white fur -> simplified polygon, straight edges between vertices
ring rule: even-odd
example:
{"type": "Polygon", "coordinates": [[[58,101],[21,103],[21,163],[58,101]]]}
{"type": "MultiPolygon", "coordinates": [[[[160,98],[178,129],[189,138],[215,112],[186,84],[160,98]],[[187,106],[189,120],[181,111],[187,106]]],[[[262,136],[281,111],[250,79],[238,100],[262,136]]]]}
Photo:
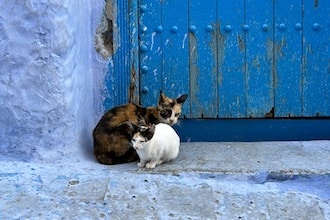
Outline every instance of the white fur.
{"type": "Polygon", "coordinates": [[[132,141],[133,145],[137,152],[140,158],[140,162],[138,164],[139,167],[154,168],[159,164],[175,159],[179,153],[180,139],[174,129],[168,124],[161,123],[156,125],[154,134],[152,138],[147,142],[143,142],[142,137],[134,137],[135,141],[132,141]]]}

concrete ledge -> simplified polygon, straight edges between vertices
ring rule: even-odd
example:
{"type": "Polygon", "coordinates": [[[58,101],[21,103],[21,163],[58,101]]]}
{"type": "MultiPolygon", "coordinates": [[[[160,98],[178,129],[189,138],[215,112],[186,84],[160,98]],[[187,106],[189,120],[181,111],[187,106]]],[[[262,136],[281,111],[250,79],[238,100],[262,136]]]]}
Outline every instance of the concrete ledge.
{"type": "Polygon", "coordinates": [[[179,156],[176,160],[171,163],[161,165],[154,170],[160,172],[205,172],[229,174],[250,174],[263,172],[272,173],[279,173],[291,175],[302,174],[321,174],[330,173],[330,141],[312,141],[308,142],[200,142],[182,143],[179,156]]]}

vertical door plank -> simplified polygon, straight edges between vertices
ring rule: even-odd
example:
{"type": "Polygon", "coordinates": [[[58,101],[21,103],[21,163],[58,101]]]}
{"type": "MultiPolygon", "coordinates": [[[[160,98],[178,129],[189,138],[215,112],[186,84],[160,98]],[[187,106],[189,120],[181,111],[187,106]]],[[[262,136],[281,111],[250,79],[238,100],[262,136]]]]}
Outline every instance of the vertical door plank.
{"type": "Polygon", "coordinates": [[[245,26],[244,19],[244,0],[229,1],[223,0],[218,0],[218,19],[219,23],[218,46],[219,84],[219,118],[237,118],[246,117],[246,86],[245,63],[245,32],[249,32],[249,26],[245,26]]]}
{"type": "Polygon", "coordinates": [[[273,0],[246,0],[246,24],[249,25],[250,29],[246,36],[246,63],[247,85],[247,116],[252,118],[257,117],[265,117],[266,113],[270,112],[274,105],[273,84],[273,9],[273,0]]]}
{"type": "Polygon", "coordinates": [[[144,0],[140,0],[139,9],[139,36],[140,40],[139,44],[140,62],[140,94],[141,104],[145,106],[153,106],[157,104],[159,94],[159,90],[162,89],[163,81],[163,71],[162,67],[163,53],[162,36],[162,32],[157,32],[156,28],[160,25],[162,25],[162,21],[161,18],[162,14],[161,2],[156,0],[152,1],[144,0]]]}
{"type": "Polygon", "coordinates": [[[118,9],[116,19],[117,19],[115,24],[123,28],[118,28],[118,32],[113,35],[115,43],[121,44],[115,49],[113,56],[110,60],[108,67],[108,72],[105,79],[106,87],[104,105],[107,109],[111,108],[115,106],[124,104],[128,102],[131,71],[130,65],[126,64],[130,62],[130,42],[126,41],[119,41],[122,39],[130,39],[131,34],[130,30],[129,15],[129,8],[125,0],[121,0],[116,1],[118,9]]]}
{"type": "Polygon", "coordinates": [[[139,86],[140,82],[139,73],[139,44],[138,21],[139,19],[138,14],[139,16],[138,9],[138,1],[130,1],[128,7],[129,26],[130,36],[128,41],[130,45],[129,48],[129,57],[130,77],[129,98],[128,102],[139,104],[140,100],[140,93],[139,86]]]}
{"type": "Polygon", "coordinates": [[[330,38],[330,0],[319,0],[317,1],[304,1],[304,12],[303,49],[304,47],[303,55],[304,63],[303,106],[304,116],[310,117],[319,116],[330,116],[330,50],[329,46],[330,38]]]}
{"type": "MultiPolygon", "coordinates": [[[[162,10],[162,28],[163,37],[162,41],[163,47],[163,89],[166,95],[173,97],[184,94],[189,94],[189,65],[188,54],[189,50],[188,37],[188,0],[172,0],[170,1],[163,1],[162,10]]],[[[184,105],[182,114],[186,117],[190,117],[190,108],[188,99],[184,105]]]]}
{"type": "Polygon", "coordinates": [[[295,117],[302,116],[302,70],[301,72],[302,59],[302,2],[295,0],[277,0],[275,3],[275,41],[274,45],[275,65],[275,78],[276,82],[275,87],[275,117],[295,117]]]}
{"type": "Polygon", "coordinates": [[[218,94],[217,87],[218,83],[217,70],[217,47],[216,32],[209,29],[216,29],[216,0],[203,1],[199,0],[189,0],[189,38],[190,78],[191,118],[212,118],[217,117],[218,111],[218,94]]]}

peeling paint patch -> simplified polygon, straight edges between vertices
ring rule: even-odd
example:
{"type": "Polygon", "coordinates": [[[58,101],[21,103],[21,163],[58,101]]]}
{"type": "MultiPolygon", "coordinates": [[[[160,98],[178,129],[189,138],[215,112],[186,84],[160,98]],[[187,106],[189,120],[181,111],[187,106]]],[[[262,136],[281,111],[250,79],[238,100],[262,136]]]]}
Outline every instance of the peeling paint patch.
{"type": "Polygon", "coordinates": [[[285,55],[283,49],[287,45],[285,37],[282,37],[281,41],[277,43],[274,43],[275,51],[276,57],[284,57],[285,55]]]}
{"type": "Polygon", "coordinates": [[[273,47],[274,43],[272,39],[268,39],[266,44],[267,54],[266,53],[267,57],[267,60],[272,61],[273,59],[273,47]]]}
{"type": "Polygon", "coordinates": [[[95,38],[95,48],[98,53],[105,59],[107,59],[111,57],[115,52],[117,50],[119,39],[116,39],[119,37],[117,23],[117,0],[107,0],[105,6],[103,15],[96,31],[95,38]]]}
{"type": "Polygon", "coordinates": [[[184,36],[184,37],[182,41],[182,49],[184,49],[184,47],[187,37],[187,32],[184,36]]]}
{"type": "Polygon", "coordinates": [[[151,44],[150,49],[152,52],[154,44],[154,40],[156,33],[157,32],[153,32],[151,35],[151,44]]]}
{"type": "Polygon", "coordinates": [[[134,65],[131,69],[131,77],[129,89],[129,101],[130,103],[134,103],[138,104],[138,98],[135,94],[137,89],[137,87],[136,87],[138,78],[134,65]]]}
{"type": "Polygon", "coordinates": [[[240,34],[238,34],[237,37],[238,44],[240,52],[244,52],[245,50],[245,44],[244,40],[240,34]]]}
{"type": "MultiPolygon", "coordinates": [[[[218,66],[221,67],[223,66],[225,54],[224,48],[225,43],[225,39],[223,35],[219,29],[218,38],[218,52],[217,50],[218,56],[218,66]]],[[[223,78],[223,74],[221,71],[218,75],[218,83],[221,87],[222,84],[223,78]]],[[[220,25],[221,24],[217,25],[220,26],[220,25]]]]}
{"type": "Polygon", "coordinates": [[[197,41],[196,37],[192,34],[189,34],[190,48],[191,46],[190,53],[190,91],[192,91],[190,95],[192,103],[197,100],[196,94],[199,89],[198,79],[199,71],[197,64],[198,57],[197,46],[197,41]]]}

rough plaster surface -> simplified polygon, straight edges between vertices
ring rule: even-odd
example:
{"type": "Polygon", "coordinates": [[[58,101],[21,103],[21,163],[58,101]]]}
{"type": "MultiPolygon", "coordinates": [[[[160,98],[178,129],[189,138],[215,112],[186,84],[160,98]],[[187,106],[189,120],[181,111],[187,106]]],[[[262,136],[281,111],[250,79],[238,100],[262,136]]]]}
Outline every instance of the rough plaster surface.
{"type": "Polygon", "coordinates": [[[0,159],[11,160],[29,160],[33,159],[52,160],[60,158],[67,154],[88,151],[91,147],[91,130],[95,120],[94,116],[99,109],[101,100],[98,96],[98,90],[93,90],[93,86],[99,86],[103,76],[103,70],[94,49],[94,32],[101,16],[104,1],[52,0],[25,0],[19,1],[5,0],[0,2],[0,138],[0,159]],[[98,97],[99,102],[93,103],[93,97],[98,97]]]}

